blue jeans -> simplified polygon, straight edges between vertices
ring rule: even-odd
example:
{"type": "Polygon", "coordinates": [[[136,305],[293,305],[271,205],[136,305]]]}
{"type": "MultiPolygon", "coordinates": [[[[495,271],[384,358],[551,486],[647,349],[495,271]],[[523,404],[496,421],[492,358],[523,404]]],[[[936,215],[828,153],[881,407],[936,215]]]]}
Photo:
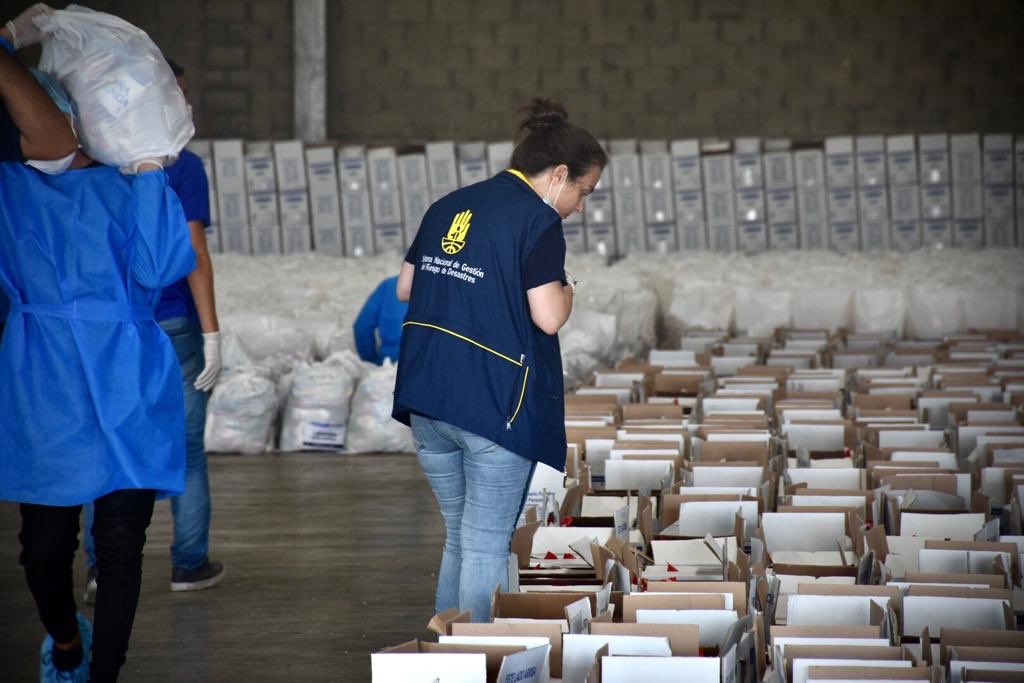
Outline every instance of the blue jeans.
{"type": "MultiPolygon", "coordinates": [[[[184,394],[186,439],[186,468],[184,493],[170,499],[174,523],[174,541],[170,549],[172,565],[186,569],[195,569],[203,565],[208,556],[211,508],[206,455],[204,447],[204,435],[208,394],[195,388],[194,382],[205,366],[201,331],[196,321],[185,317],[166,320],[160,323],[174,346],[181,368],[184,394]]],[[[92,534],[93,505],[87,505],[85,512],[85,535],[84,542],[89,566],[96,566],[96,557],[92,534]]]]}
{"type": "Polygon", "coordinates": [[[526,498],[535,463],[500,446],[489,440],[441,421],[413,414],[411,425],[417,448],[420,466],[426,475],[438,502],[446,526],[446,538],[438,581],[435,604],[437,613],[453,607],[472,610],[473,622],[489,622],[492,593],[499,583],[504,591],[508,586],[508,562],[511,538],[526,498]]]}

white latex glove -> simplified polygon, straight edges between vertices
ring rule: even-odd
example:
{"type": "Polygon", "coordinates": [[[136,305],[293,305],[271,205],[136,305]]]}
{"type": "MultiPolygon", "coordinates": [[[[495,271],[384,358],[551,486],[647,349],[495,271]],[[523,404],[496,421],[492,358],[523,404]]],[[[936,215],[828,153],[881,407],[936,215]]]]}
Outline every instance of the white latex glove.
{"type": "Polygon", "coordinates": [[[203,346],[205,361],[205,367],[194,383],[195,388],[201,391],[208,391],[212,389],[216,382],[222,369],[221,346],[221,337],[220,332],[203,333],[203,346]]]}
{"type": "Polygon", "coordinates": [[[12,37],[11,41],[15,49],[19,49],[39,43],[41,39],[41,33],[33,20],[37,17],[55,11],[44,3],[38,3],[31,6],[15,18],[5,23],[12,37]]]}
{"type": "Polygon", "coordinates": [[[119,169],[122,174],[129,175],[136,175],[142,172],[163,169],[167,164],[167,157],[160,158],[148,158],[136,160],[125,166],[119,169]],[[146,166],[146,168],[141,167],[146,166]]]}

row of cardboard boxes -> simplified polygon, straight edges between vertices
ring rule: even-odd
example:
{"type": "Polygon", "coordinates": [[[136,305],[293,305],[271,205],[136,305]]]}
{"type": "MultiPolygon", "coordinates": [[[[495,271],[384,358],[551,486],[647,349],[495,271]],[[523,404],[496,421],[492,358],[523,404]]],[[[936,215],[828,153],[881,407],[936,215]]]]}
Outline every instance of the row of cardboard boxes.
{"type": "MultiPolygon", "coordinates": [[[[1024,246],[1024,141],[1006,134],[828,137],[822,147],[793,150],[790,141],[741,138],[731,142],[687,140],[663,141],[609,140],[610,163],[597,189],[587,200],[584,215],[572,215],[564,224],[568,250],[613,255],[647,251],[704,250],[757,252],[768,249],[907,250],[924,246],[997,247],[1024,246]]],[[[399,154],[392,147],[306,147],[299,141],[244,143],[240,140],[194,140],[188,147],[203,159],[209,179],[212,216],[210,240],[215,250],[257,255],[310,252],[352,256],[400,252],[410,243],[429,204],[455,189],[484,179],[508,167],[513,143],[428,143],[421,152],[399,154]]]]}
{"type": "MultiPolygon", "coordinates": [[[[961,335],[914,349],[922,361],[897,368],[861,367],[824,370],[760,364],[774,347],[792,339],[823,338],[831,344],[869,346],[869,339],[790,329],[765,340],[736,339],[703,333],[683,337],[694,350],[652,351],[648,358],[596,372],[591,383],[566,398],[567,473],[539,467],[531,485],[523,521],[513,537],[508,590],[495,590],[488,623],[471,623],[470,614],[453,609],[430,620],[439,642],[412,641],[371,655],[374,681],[499,680],[594,682],[728,681],[786,683],[837,681],[1016,681],[1024,679],[1024,633],[1017,631],[1024,549],[1020,503],[1024,490],[1024,339],[1018,335],[961,335]],[[705,362],[729,343],[750,346],[745,365],[720,373],[705,362]]],[[[877,338],[871,352],[882,358],[897,347],[890,339],[877,338]]]]}

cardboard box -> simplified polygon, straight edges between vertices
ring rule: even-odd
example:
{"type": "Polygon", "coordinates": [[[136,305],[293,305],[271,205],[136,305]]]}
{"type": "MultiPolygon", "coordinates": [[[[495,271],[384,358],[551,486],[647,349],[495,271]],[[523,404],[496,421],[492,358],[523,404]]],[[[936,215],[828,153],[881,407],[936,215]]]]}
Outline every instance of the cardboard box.
{"type": "Polygon", "coordinates": [[[721,252],[730,252],[736,250],[736,227],[733,223],[711,224],[708,227],[709,249],[721,252]]]}
{"type": "Polygon", "coordinates": [[[987,221],[1014,221],[1014,189],[1010,186],[985,186],[984,191],[984,216],[987,221]]]}
{"type": "Polygon", "coordinates": [[[765,180],[764,184],[766,189],[770,191],[796,188],[796,180],[793,153],[789,151],[767,152],[763,158],[765,180]]]}
{"type": "Polygon", "coordinates": [[[946,133],[920,135],[918,138],[920,181],[923,186],[940,185],[946,185],[950,183],[950,163],[949,138],[946,133]]]}
{"type": "Polygon", "coordinates": [[[854,159],[854,142],[852,137],[842,136],[826,138],[825,143],[825,160],[827,185],[830,189],[837,188],[853,188],[856,184],[856,175],[854,159]]]}
{"type": "Polygon", "coordinates": [[[965,134],[955,134],[950,137],[950,154],[952,170],[952,184],[957,185],[980,185],[983,179],[982,170],[980,136],[976,133],[969,133],[965,134]]]}
{"type": "Polygon", "coordinates": [[[298,191],[307,189],[306,166],[304,146],[301,140],[274,142],[273,148],[276,170],[278,191],[298,191]]]}
{"type": "Polygon", "coordinates": [[[861,223],[887,223],[889,219],[889,213],[888,194],[884,186],[859,189],[857,193],[859,217],[861,223]]]}
{"type": "Polygon", "coordinates": [[[952,246],[953,242],[953,230],[951,221],[947,220],[926,220],[922,222],[922,246],[929,247],[941,245],[946,246],[952,246]]]}
{"type": "Polygon", "coordinates": [[[676,190],[675,195],[675,206],[680,249],[689,251],[706,249],[707,243],[704,221],[704,212],[703,193],[698,190],[676,190]]]}
{"type": "Polygon", "coordinates": [[[488,173],[491,177],[510,167],[510,162],[514,146],[513,141],[501,141],[487,144],[487,151],[488,173]]]}
{"type": "Polygon", "coordinates": [[[921,216],[921,210],[920,201],[921,195],[919,186],[912,185],[898,187],[890,186],[889,190],[891,217],[894,222],[903,222],[918,221],[921,216]]]}
{"type": "Polygon", "coordinates": [[[975,220],[984,217],[983,193],[981,185],[953,185],[952,189],[953,195],[953,219],[968,219],[975,220]]]}
{"type": "Polygon", "coordinates": [[[983,184],[988,185],[1009,185],[1014,183],[1014,172],[1013,165],[1014,159],[1013,136],[1009,134],[985,134],[983,138],[983,184]]]}
{"type": "Polygon", "coordinates": [[[732,194],[733,188],[732,154],[711,154],[701,157],[704,188],[706,195],[726,193],[732,194]]]}
{"type": "Polygon", "coordinates": [[[676,227],[675,223],[669,223],[665,224],[650,224],[646,225],[646,230],[645,239],[648,251],[658,253],[664,253],[673,252],[678,250],[678,237],[676,233],[676,227]]]}
{"type": "MultiPolygon", "coordinates": [[[[543,637],[548,638],[550,645],[550,674],[557,679],[562,677],[562,634],[560,626],[557,622],[538,621],[533,622],[511,623],[476,623],[458,622],[451,624],[451,636],[518,637],[543,637]]],[[[594,623],[591,628],[599,625],[594,623]]]]}
{"type": "Polygon", "coordinates": [[[764,186],[760,138],[737,138],[734,142],[733,167],[734,185],[737,191],[755,188],[761,190],[764,186]]]}
{"type": "Polygon", "coordinates": [[[745,253],[758,253],[767,250],[768,246],[768,240],[767,227],[765,223],[743,223],[736,227],[739,234],[739,249],[745,253]]]}
{"type": "Polygon", "coordinates": [[[946,185],[927,185],[921,187],[921,217],[927,221],[946,220],[952,217],[952,195],[951,188],[946,185]]]}
{"type": "Polygon", "coordinates": [[[275,167],[271,144],[267,142],[251,142],[246,145],[245,156],[245,175],[248,194],[271,193],[277,193],[277,187],[275,167]]]}
{"type": "Polygon", "coordinates": [[[270,143],[250,143],[247,147],[245,159],[252,253],[256,255],[273,255],[282,253],[280,219],[274,158],[270,143]]]}
{"type": "Polygon", "coordinates": [[[830,245],[832,249],[840,253],[846,253],[860,250],[860,244],[859,225],[855,222],[850,223],[831,223],[829,227],[830,229],[830,245]]]}
{"type": "Polygon", "coordinates": [[[736,194],[736,217],[739,223],[760,223],[764,222],[766,218],[765,207],[765,197],[764,190],[757,188],[755,189],[737,189],[736,194]]]}
{"type": "Polygon", "coordinates": [[[342,220],[339,196],[339,189],[334,147],[330,146],[308,148],[306,156],[310,206],[314,248],[317,252],[337,256],[344,256],[344,246],[342,232],[342,220]]]}
{"type": "Polygon", "coordinates": [[[800,244],[801,248],[806,250],[813,249],[827,249],[829,244],[829,235],[827,222],[805,222],[801,220],[799,225],[800,237],[800,244]]]}
{"type": "Polygon", "coordinates": [[[455,144],[451,141],[438,141],[425,144],[425,152],[431,201],[436,201],[459,187],[458,174],[456,161],[455,144]]]}
{"type": "Polygon", "coordinates": [[[910,251],[921,247],[921,227],[919,222],[913,221],[894,221],[891,226],[891,244],[894,249],[901,251],[910,251]]]}
{"type": "Polygon", "coordinates": [[[768,190],[767,217],[770,225],[789,224],[795,224],[797,215],[796,207],[797,203],[795,190],[791,188],[784,189],[768,190]]]}
{"type": "Polygon", "coordinates": [[[886,138],[887,171],[888,171],[889,186],[894,187],[918,184],[917,162],[915,140],[912,135],[893,135],[886,138]]]}
{"type": "Polygon", "coordinates": [[[794,159],[796,182],[796,186],[799,190],[816,189],[824,189],[826,184],[825,167],[825,152],[820,149],[806,149],[794,152],[794,159]]]}
{"type": "Polygon", "coordinates": [[[673,140],[670,145],[670,153],[672,161],[672,177],[673,187],[676,191],[701,192],[703,188],[701,172],[700,147],[698,140],[673,140]]]}
{"type": "Polygon", "coordinates": [[[615,190],[613,194],[615,220],[616,242],[619,254],[623,255],[636,252],[642,252],[646,250],[646,245],[642,206],[642,192],[631,190],[615,190]]]}
{"type": "Polygon", "coordinates": [[[307,253],[313,250],[312,235],[310,221],[310,206],[308,190],[301,190],[285,191],[278,194],[282,232],[282,253],[286,254],[307,253]]]}
{"type": "Polygon", "coordinates": [[[793,250],[799,248],[799,238],[798,227],[794,222],[787,224],[770,224],[768,237],[769,243],[770,250],[793,250]]]}
{"type": "Polygon", "coordinates": [[[827,221],[829,216],[828,205],[828,196],[825,190],[814,189],[802,190],[798,189],[797,193],[798,215],[800,224],[809,223],[823,223],[827,221]]]}
{"type": "Polygon", "coordinates": [[[466,142],[457,144],[458,162],[458,174],[460,188],[488,179],[488,171],[486,153],[486,144],[482,142],[466,142]]]}
{"type": "Polygon", "coordinates": [[[887,160],[885,140],[884,136],[859,136],[855,138],[856,148],[856,170],[858,187],[864,187],[885,186],[887,182],[886,165],[887,160]]]}
{"type": "Polygon", "coordinates": [[[984,234],[982,222],[976,219],[969,219],[967,220],[957,220],[953,221],[953,246],[961,248],[969,248],[976,249],[984,246],[984,234]]]}
{"type": "Polygon", "coordinates": [[[498,680],[506,680],[506,676],[512,676],[514,680],[541,682],[538,673],[549,656],[549,647],[527,649],[523,646],[499,645],[475,645],[426,642],[415,640],[370,655],[373,681],[404,681],[410,683],[431,683],[436,680],[448,680],[463,683],[483,683],[498,680]]]}
{"type": "Polygon", "coordinates": [[[984,244],[988,247],[1013,247],[1016,243],[1014,225],[1013,221],[999,220],[990,220],[986,219],[984,222],[984,244]]]}
{"type": "Polygon", "coordinates": [[[871,251],[886,250],[890,249],[890,224],[887,222],[866,222],[861,225],[862,239],[862,247],[864,251],[871,251]]]}
{"type": "Polygon", "coordinates": [[[186,145],[187,149],[198,156],[202,163],[204,171],[208,181],[208,195],[210,215],[210,221],[205,230],[209,250],[213,253],[221,253],[221,240],[219,224],[215,171],[212,140],[193,139],[186,145]]]}
{"type": "Polygon", "coordinates": [[[567,219],[563,220],[563,233],[566,243],[567,253],[575,255],[586,253],[587,249],[586,244],[586,233],[582,214],[574,213],[567,219]]]}
{"type": "Polygon", "coordinates": [[[857,191],[852,188],[843,188],[833,189],[829,188],[828,193],[828,219],[830,224],[853,223],[858,222],[857,191]]]}
{"type": "Polygon", "coordinates": [[[402,192],[402,214],[406,243],[411,244],[417,234],[423,218],[430,206],[430,200],[428,191],[402,192]]]}

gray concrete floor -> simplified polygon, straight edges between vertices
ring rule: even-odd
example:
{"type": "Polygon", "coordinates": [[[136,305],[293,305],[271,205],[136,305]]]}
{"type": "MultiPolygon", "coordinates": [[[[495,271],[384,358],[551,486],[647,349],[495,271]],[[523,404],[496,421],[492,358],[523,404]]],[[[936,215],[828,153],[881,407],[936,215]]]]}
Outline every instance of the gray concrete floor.
{"type": "MultiPolygon", "coordinates": [[[[226,579],[214,589],[192,593],[169,592],[170,503],[158,501],[145,552],[143,589],[127,660],[120,681],[370,681],[370,652],[426,634],[444,531],[433,497],[412,455],[347,456],[312,454],[258,457],[210,456],[210,472],[214,506],[211,556],[227,565],[226,579]]],[[[38,681],[38,648],[44,633],[17,561],[19,517],[16,505],[0,502],[0,681],[38,681]]],[[[76,592],[80,592],[85,574],[80,550],[76,573],[76,592]]]]}

